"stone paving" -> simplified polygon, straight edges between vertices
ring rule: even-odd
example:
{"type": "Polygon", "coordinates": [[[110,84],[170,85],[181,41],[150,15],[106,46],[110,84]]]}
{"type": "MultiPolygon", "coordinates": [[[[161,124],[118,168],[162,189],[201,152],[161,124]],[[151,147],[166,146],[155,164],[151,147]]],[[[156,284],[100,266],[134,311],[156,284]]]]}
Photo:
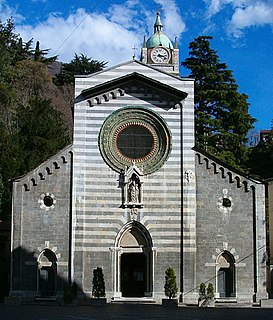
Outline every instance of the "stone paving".
{"type": "Polygon", "coordinates": [[[163,319],[178,320],[225,320],[269,320],[273,320],[273,309],[269,308],[249,307],[251,308],[209,308],[187,307],[169,308],[158,305],[143,305],[113,304],[108,304],[105,306],[96,307],[88,306],[45,306],[29,305],[9,306],[1,304],[0,307],[0,319],[3,320],[85,320],[139,320],[154,319],[159,320],[163,319]]]}

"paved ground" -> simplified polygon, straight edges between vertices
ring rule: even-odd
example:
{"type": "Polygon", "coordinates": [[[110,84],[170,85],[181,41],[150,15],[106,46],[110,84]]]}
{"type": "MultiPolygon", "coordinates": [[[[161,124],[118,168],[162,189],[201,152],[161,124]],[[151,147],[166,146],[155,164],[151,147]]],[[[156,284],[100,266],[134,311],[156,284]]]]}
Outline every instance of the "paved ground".
{"type": "Polygon", "coordinates": [[[109,304],[105,306],[94,307],[90,306],[38,306],[31,305],[9,306],[0,304],[0,319],[3,320],[130,320],[140,320],[153,319],[160,320],[164,319],[177,320],[238,320],[273,320],[273,309],[269,309],[255,307],[249,308],[205,308],[189,307],[167,308],[160,305],[147,305],[109,304]]]}

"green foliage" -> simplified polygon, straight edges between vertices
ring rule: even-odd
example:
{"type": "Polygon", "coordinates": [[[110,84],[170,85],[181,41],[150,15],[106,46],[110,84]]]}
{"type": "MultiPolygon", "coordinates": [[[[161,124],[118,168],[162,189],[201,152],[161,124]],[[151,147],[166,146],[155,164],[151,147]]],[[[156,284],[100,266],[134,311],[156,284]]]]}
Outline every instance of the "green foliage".
{"type": "Polygon", "coordinates": [[[206,296],[207,300],[212,300],[214,297],[214,288],[212,284],[213,283],[209,283],[207,289],[207,294],[206,296]]]}
{"type": "Polygon", "coordinates": [[[107,62],[102,61],[102,62],[95,60],[93,60],[82,54],[79,55],[75,54],[74,59],[69,63],[67,63],[63,64],[61,73],[60,74],[56,76],[55,83],[58,85],[62,85],[74,83],[74,76],[77,75],[87,75],[101,70],[106,66],[107,62]]]}
{"type": "Polygon", "coordinates": [[[93,270],[93,278],[92,285],[93,283],[92,291],[92,295],[97,298],[104,297],[105,297],[105,286],[104,277],[103,273],[102,268],[98,267],[97,268],[93,270]]]}
{"type": "Polygon", "coordinates": [[[248,112],[248,107],[247,96],[238,92],[238,86],[234,78],[231,70],[228,70],[226,64],[220,62],[217,53],[211,48],[210,43],[212,37],[206,36],[200,36],[189,44],[189,56],[182,64],[185,68],[190,69],[190,77],[195,78],[195,119],[196,145],[221,159],[229,164],[238,168],[242,168],[247,158],[247,134],[252,127],[255,120],[248,112]]]}
{"type": "Polygon", "coordinates": [[[271,129],[269,133],[262,139],[260,141],[257,146],[254,147],[249,150],[249,159],[247,162],[247,164],[250,169],[251,174],[265,179],[272,178],[273,176],[273,165],[272,167],[273,159],[273,129],[271,129]]]}
{"type": "Polygon", "coordinates": [[[40,43],[38,40],[36,43],[35,50],[31,51],[33,52],[33,57],[34,61],[36,61],[44,63],[48,65],[49,64],[57,60],[57,55],[50,57],[49,58],[45,57],[49,52],[49,49],[40,49],[40,43]]]}
{"type": "Polygon", "coordinates": [[[69,140],[68,136],[63,124],[60,113],[52,107],[50,100],[42,99],[35,99],[30,101],[28,106],[19,108],[17,114],[17,124],[19,128],[18,132],[14,136],[15,141],[18,141],[18,143],[21,147],[22,155],[24,159],[24,166],[20,171],[25,172],[34,169],[37,165],[55,153],[68,144],[69,140]]]}
{"type": "Polygon", "coordinates": [[[165,272],[165,280],[164,291],[166,296],[170,299],[175,297],[178,291],[176,280],[175,270],[173,268],[169,267],[165,272]]]}
{"type": "Polygon", "coordinates": [[[206,287],[205,283],[202,282],[200,285],[199,290],[199,299],[201,300],[206,298],[206,287]]]}
{"type": "Polygon", "coordinates": [[[203,300],[205,301],[204,304],[205,305],[214,299],[214,288],[212,283],[209,283],[207,289],[205,283],[202,282],[200,285],[199,290],[199,299],[200,301],[203,300]]]}
{"type": "Polygon", "coordinates": [[[69,143],[68,129],[64,124],[64,113],[60,113],[62,102],[58,88],[53,84],[52,77],[49,73],[47,64],[55,60],[57,57],[45,58],[49,50],[41,50],[39,42],[37,42],[35,50],[31,49],[32,43],[32,39],[25,43],[18,35],[14,33],[14,24],[11,19],[4,23],[0,22],[0,139],[0,219],[9,219],[11,211],[11,179],[17,177],[26,173],[54,154],[69,143]]]}

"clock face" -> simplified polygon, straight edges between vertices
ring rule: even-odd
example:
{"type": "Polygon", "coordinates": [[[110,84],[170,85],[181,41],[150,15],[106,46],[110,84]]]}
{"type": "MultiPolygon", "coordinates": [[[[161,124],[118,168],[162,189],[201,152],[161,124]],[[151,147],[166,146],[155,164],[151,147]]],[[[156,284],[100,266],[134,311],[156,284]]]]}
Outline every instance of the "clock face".
{"type": "Polygon", "coordinates": [[[153,49],[151,53],[151,58],[154,63],[167,63],[169,61],[170,57],[168,50],[164,48],[161,47],[157,47],[153,49]]]}

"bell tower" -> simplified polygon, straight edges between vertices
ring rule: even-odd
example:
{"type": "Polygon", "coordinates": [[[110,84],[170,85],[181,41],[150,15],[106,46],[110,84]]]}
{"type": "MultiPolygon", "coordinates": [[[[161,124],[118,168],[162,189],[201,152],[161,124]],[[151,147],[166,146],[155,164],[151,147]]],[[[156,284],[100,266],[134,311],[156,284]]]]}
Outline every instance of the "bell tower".
{"type": "Polygon", "coordinates": [[[145,36],[143,43],[141,51],[141,62],[154,66],[175,75],[179,75],[179,51],[177,39],[175,38],[174,44],[170,41],[168,37],[163,33],[163,25],[161,21],[160,14],[161,13],[157,12],[156,20],[154,26],[154,34],[146,41],[145,36]]]}

